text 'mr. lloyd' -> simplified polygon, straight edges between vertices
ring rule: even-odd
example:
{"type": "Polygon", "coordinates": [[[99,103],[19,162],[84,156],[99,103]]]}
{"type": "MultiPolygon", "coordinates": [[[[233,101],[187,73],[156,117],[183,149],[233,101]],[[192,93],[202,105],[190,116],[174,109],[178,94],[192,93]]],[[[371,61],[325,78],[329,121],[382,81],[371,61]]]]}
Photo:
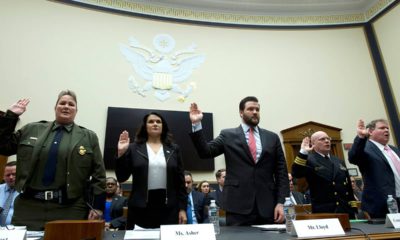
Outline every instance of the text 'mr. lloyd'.
{"type": "Polygon", "coordinates": [[[326,223],[326,225],[308,225],[308,229],[311,230],[318,230],[320,229],[325,230],[329,229],[329,227],[326,223]]]}

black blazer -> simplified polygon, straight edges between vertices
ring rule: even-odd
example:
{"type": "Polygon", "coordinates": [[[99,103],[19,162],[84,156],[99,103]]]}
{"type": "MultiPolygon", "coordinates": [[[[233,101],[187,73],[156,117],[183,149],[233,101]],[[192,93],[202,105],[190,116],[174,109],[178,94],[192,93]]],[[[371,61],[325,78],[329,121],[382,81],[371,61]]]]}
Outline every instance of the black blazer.
{"type": "MultiPolygon", "coordinates": [[[[141,144],[131,143],[125,154],[116,160],[116,167],[115,169],[117,178],[119,182],[125,182],[132,174],[132,187],[128,205],[142,208],[146,207],[148,187],[148,157],[146,144],[141,144]]],[[[166,188],[167,197],[166,202],[168,207],[174,207],[180,210],[186,210],[187,202],[187,195],[185,185],[183,163],[178,145],[174,144],[169,146],[164,144],[163,148],[167,165],[167,190],[166,188]]]]}
{"type": "Polygon", "coordinates": [[[216,201],[216,205],[221,209],[225,210],[223,205],[222,200],[223,191],[220,190],[219,187],[219,185],[216,190],[212,192],[209,193],[210,200],[214,200],[216,201]]]}
{"type": "Polygon", "coordinates": [[[123,216],[123,207],[127,206],[127,200],[124,196],[115,195],[112,200],[112,201],[110,209],[110,213],[111,219],[110,224],[112,228],[125,229],[126,222],[127,218],[123,216]]]}
{"type": "MultiPolygon", "coordinates": [[[[394,174],[386,158],[378,147],[372,142],[367,140],[367,138],[362,139],[358,137],[356,137],[352,146],[349,152],[349,162],[358,166],[363,177],[364,185],[362,196],[362,209],[370,214],[370,216],[374,218],[384,218],[388,211],[386,201],[388,195],[396,196],[395,181],[394,174]]],[[[400,157],[400,150],[393,146],[390,146],[393,151],[400,157]]]]}
{"type": "Polygon", "coordinates": [[[219,136],[214,140],[207,142],[201,130],[190,134],[192,140],[200,157],[205,158],[215,157],[224,153],[226,166],[226,175],[224,187],[224,191],[222,203],[226,211],[239,214],[250,214],[256,206],[262,217],[268,219],[272,224],[274,217],[274,209],[277,203],[284,203],[285,197],[289,196],[289,186],[287,168],[285,159],[279,137],[274,133],[258,127],[262,146],[262,151],[257,164],[255,164],[246,141],[243,128],[240,126],[236,128],[222,130],[219,136]]]}

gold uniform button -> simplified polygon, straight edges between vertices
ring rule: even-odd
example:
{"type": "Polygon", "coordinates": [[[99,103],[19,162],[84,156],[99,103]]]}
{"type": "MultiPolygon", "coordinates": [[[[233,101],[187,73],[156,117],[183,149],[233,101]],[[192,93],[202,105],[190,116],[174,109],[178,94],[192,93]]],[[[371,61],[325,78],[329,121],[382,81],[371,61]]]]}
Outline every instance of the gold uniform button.
{"type": "Polygon", "coordinates": [[[349,195],[348,191],[347,193],[346,191],[346,195],[349,195]]]}
{"type": "Polygon", "coordinates": [[[344,181],[344,185],[347,185],[346,181],[345,183],[344,181]]]}
{"type": "Polygon", "coordinates": [[[339,205],[339,202],[336,202],[336,205],[339,205]]]}
{"type": "Polygon", "coordinates": [[[332,182],[332,185],[335,185],[335,182],[332,182]]]}
{"type": "Polygon", "coordinates": [[[334,195],[337,195],[337,192],[334,192],[334,195]]]}

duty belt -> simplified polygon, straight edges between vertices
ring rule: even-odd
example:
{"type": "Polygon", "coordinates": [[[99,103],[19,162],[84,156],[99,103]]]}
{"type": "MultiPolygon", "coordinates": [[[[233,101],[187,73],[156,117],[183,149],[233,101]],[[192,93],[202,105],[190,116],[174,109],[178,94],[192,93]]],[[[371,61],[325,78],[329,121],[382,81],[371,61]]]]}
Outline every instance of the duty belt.
{"type": "Polygon", "coordinates": [[[45,191],[33,191],[31,196],[36,199],[40,200],[57,202],[61,204],[62,202],[62,191],[60,190],[49,190],[45,191]]]}

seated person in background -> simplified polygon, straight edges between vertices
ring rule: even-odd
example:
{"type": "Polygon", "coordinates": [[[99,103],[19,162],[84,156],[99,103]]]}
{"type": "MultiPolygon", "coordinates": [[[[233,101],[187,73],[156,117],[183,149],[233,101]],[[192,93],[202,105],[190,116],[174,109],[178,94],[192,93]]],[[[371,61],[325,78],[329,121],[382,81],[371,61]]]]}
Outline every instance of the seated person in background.
{"type": "Polygon", "coordinates": [[[206,204],[209,205],[212,199],[214,200],[216,199],[212,198],[210,193],[211,191],[209,182],[205,180],[204,180],[199,183],[198,182],[197,188],[196,186],[198,192],[200,192],[204,194],[206,200],[206,204]]]}
{"type": "MultiPolygon", "coordinates": [[[[351,178],[350,176],[353,191],[354,197],[356,201],[360,201],[361,202],[362,191],[360,189],[357,185],[356,180],[352,175],[351,178]]],[[[358,209],[357,216],[356,214],[357,219],[362,219],[366,218],[365,214],[364,213],[361,209],[358,209]]]]}
{"type": "Polygon", "coordinates": [[[193,180],[192,175],[189,171],[185,171],[184,173],[185,177],[185,184],[188,195],[187,214],[187,224],[191,224],[204,223],[208,217],[208,205],[206,204],[206,200],[205,195],[197,191],[193,191],[193,180]]]}
{"type": "Polygon", "coordinates": [[[222,193],[224,185],[226,173],[226,170],[224,169],[219,169],[215,174],[218,185],[218,187],[215,191],[211,191],[210,194],[211,199],[217,200],[216,201],[217,206],[221,209],[224,209],[222,201],[222,193]]]}
{"type": "Polygon", "coordinates": [[[11,220],[13,215],[14,209],[14,200],[19,194],[15,189],[16,167],[16,161],[11,161],[6,164],[4,170],[4,175],[3,177],[4,183],[0,185],[0,205],[1,209],[0,214],[0,226],[5,226],[11,224],[11,220]]]}
{"type": "Polygon", "coordinates": [[[331,145],[331,138],[325,132],[319,131],[311,135],[311,143],[309,137],[304,138],[301,145],[301,149],[292,166],[292,175],[297,178],[306,177],[310,189],[312,209],[312,213],[348,213],[350,218],[355,218],[355,213],[357,213],[357,204],[354,198],[349,175],[347,169],[342,161],[334,156],[330,155],[331,145]]]}
{"type": "Polygon", "coordinates": [[[362,192],[361,191],[357,185],[356,183],[356,179],[352,176],[350,177],[353,191],[354,197],[356,201],[361,201],[361,196],[362,192]]]}
{"type": "Polygon", "coordinates": [[[127,199],[117,194],[117,183],[118,183],[116,179],[112,177],[108,177],[106,180],[106,198],[104,215],[105,225],[105,229],[125,229],[126,221],[126,217],[123,216],[123,207],[127,207],[127,199]]]}
{"type": "Polygon", "coordinates": [[[308,187],[307,189],[304,193],[304,203],[302,204],[311,204],[311,200],[310,191],[308,187]]]}
{"type": "Polygon", "coordinates": [[[292,173],[288,173],[289,182],[290,192],[290,196],[291,200],[295,205],[300,204],[304,204],[305,198],[304,200],[304,196],[301,192],[295,191],[294,187],[293,178],[291,174],[292,173]]]}

